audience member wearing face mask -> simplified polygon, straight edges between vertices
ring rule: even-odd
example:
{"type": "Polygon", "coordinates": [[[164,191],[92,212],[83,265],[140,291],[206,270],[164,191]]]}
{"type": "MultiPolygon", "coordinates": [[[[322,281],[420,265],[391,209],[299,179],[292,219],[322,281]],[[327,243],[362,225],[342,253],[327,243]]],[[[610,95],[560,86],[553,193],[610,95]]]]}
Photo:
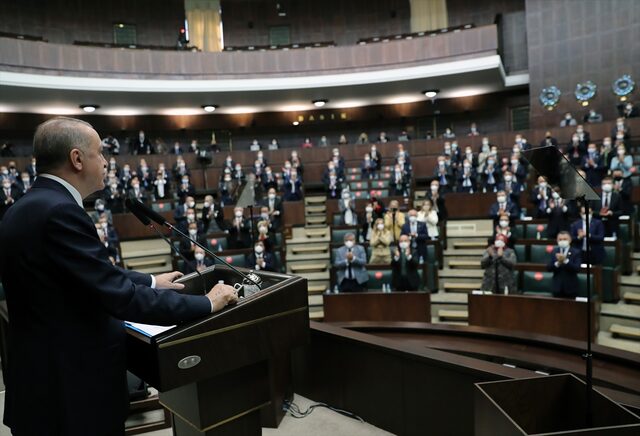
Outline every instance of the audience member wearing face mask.
{"type": "Polygon", "coordinates": [[[276,262],[273,254],[266,250],[263,242],[255,242],[253,251],[246,256],[245,263],[245,267],[255,271],[269,271],[276,272],[276,262]]]}
{"type": "Polygon", "coordinates": [[[594,265],[599,265],[603,263],[605,255],[603,244],[605,233],[605,228],[601,220],[595,217],[592,209],[590,208],[588,216],[586,215],[584,206],[580,206],[580,218],[571,224],[570,232],[573,248],[580,251],[582,262],[586,263],[590,263],[594,265]],[[589,254],[587,254],[587,247],[586,226],[587,218],[589,221],[589,237],[590,247],[589,254]]]}
{"type": "Polygon", "coordinates": [[[419,254],[416,249],[413,249],[409,235],[401,235],[398,241],[397,246],[394,251],[391,264],[392,268],[392,289],[397,292],[412,291],[418,291],[421,287],[421,280],[418,272],[419,264],[419,254]]]}
{"type": "Polygon", "coordinates": [[[557,244],[549,255],[549,261],[547,265],[547,270],[553,272],[552,287],[553,296],[559,298],[567,298],[574,299],[578,294],[579,284],[577,275],[581,268],[582,259],[581,254],[581,250],[572,243],[572,238],[569,232],[563,231],[557,235],[557,244]]]}
{"type": "Polygon", "coordinates": [[[367,259],[365,249],[360,245],[356,244],[354,233],[347,233],[344,237],[344,245],[337,250],[334,261],[334,266],[336,270],[336,276],[337,282],[340,292],[362,292],[367,289],[368,275],[366,268],[367,259]]]}
{"type": "Polygon", "coordinates": [[[508,246],[508,237],[502,233],[498,233],[483,254],[481,261],[481,266],[484,271],[482,286],[482,290],[496,294],[503,294],[515,293],[517,289],[514,280],[514,270],[516,263],[516,256],[514,250],[508,246]]]}

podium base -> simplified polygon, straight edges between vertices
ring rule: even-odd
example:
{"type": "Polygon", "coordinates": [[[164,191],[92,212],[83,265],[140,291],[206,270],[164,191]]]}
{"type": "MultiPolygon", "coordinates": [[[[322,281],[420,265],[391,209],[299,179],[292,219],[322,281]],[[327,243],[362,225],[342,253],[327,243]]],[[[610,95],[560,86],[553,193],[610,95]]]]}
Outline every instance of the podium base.
{"type": "Polygon", "coordinates": [[[551,376],[480,383],[475,383],[475,436],[516,436],[541,434],[558,435],[605,435],[640,435],[640,418],[596,390],[592,391],[593,412],[590,423],[587,421],[585,383],[570,373],[551,376]]]}

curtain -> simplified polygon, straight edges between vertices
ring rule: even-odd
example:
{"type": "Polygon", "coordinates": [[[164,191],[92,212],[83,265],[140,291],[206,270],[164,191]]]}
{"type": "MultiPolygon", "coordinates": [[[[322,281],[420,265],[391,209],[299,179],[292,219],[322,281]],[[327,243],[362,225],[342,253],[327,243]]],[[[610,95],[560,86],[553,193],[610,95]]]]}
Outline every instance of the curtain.
{"type": "Polygon", "coordinates": [[[200,50],[210,52],[221,51],[223,48],[220,7],[220,0],[185,0],[185,13],[189,27],[190,45],[198,47],[200,50]]]}
{"type": "Polygon", "coordinates": [[[448,23],[447,4],[446,0],[410,0],[411,20],[411,32],[416,32],[434,30],[448,27],[448,23]]]}

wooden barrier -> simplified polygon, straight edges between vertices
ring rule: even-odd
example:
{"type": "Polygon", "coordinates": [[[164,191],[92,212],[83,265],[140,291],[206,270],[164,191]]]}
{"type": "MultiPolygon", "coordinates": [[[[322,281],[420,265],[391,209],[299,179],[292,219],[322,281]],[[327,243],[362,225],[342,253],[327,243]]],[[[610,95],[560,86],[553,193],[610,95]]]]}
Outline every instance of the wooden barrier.
{"type": "Polygon", "coordinates": [[[375,292],[323,294],[324,322],[360,321],[384,321],[431,322],[430,299],[430,292],[393,292],[387,293],[375,292]]]}
{"type": "MultiPolygon", "coordinates": [[[[468,301],[469,325],[474,326],[498,328],[499,329],[562,337],[568,339],[585,340],[587,336],[586,326],[587,322],[586,302],[579,302],[574,300],[539,296],[511,295],[481,295],[469,294],[468,301]]],[[[600,301],[591,301],[591,324],[592,338],[597,337],[600,301]]]]}

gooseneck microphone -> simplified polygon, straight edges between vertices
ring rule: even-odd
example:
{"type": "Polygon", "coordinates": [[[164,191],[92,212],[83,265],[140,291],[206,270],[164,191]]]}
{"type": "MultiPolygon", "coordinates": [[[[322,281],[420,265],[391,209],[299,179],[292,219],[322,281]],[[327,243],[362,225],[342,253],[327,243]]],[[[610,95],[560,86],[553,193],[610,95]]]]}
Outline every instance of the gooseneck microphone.
{"type": "MultiPolygon", "coordinates": [[[[190,265],[189,262],[183,254],[172,243],[169,239],[152,224],[150,219],[146,215],[142,214],[140,210],[130,207],[133,203],[129,198],[125,199],[125,203],[129,209],[143,225],[147,226],[151,228],[171,247],[172,251],[182,258],[186,265],[190,265]]],[[[206,286],[206,282],[204,278],[197,268],[191,268],[196,272],[200,278],[202,282],[204,294],[206,295],[208,291],[206,286]]]]}
{"type": "Polygon", "coordinates": [[[138,200],[127,198],[124,203],[130,211],[139,219],[144,223],[151,220],[170,229],[185,238],[187,238],[203,250],[212,257],[229,268],[243,278],[243,285],[255,286],[261,289],[262,282],[259,276],[252,272],[245,274],[230,264],[203,245],[197,241],[193,241],[190,237],[178,229],[170,223],[161,215],[154,211],[138,200]],[[141,216],[145,218],[144,222],[141,216]]]}

